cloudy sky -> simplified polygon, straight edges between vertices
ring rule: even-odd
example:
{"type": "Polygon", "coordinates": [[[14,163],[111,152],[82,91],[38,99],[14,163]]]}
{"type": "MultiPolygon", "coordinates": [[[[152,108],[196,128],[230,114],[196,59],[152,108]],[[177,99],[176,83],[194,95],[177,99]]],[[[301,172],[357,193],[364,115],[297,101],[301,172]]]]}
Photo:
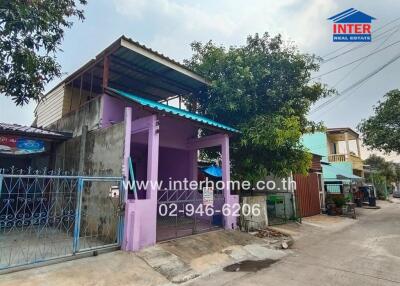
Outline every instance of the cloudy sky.
{"type": "MultiPolygon", "coordinates": [[[[293,41],[301,51],[318,55],[328,59],[354,47],[353,51],[333,59],[321,65],[321,71],[314,76],[322,74],[384,48],[385,49],[363,60],[318,79],[339,90],[343,91],[387,62],[399,52],[400,43],[386,47],[400,40],[400,20],[394,21],[399,15],[400,1],[388,0],[375,1],[371,0],[346,1],[342,0],[253,0],[249,1],[229,0],[152,0],[90,0],[86,8],[86,19],[83,23],[77,22],[67,33],[62,47],[63,51],[57,55],[66,75],[71,73],[123,34],[180,61],[191,56],[190,43],[195,40],[204,41],[211,40],[224,45],[242,45],[248,34],[268,32],[273,35],[281,33],[286,41],[293,41]],[[379,30],[372,34],[378,39],[365,45],[354,43],[343,48],[344,44],[332,42],[331,25],[327,18],[349,8],[355,8],[377,18],[373,25],[373,30],[379,30]],[[332,53],[339,48],[343,49],[332,53]]],[[[312,120],[324,121],[327,127],[356,127],[360,120],[372,114],[373,107],[387,91],[399,87],[400,60],[390,65],[361,85],[348,92],[324,108],[309,115],[312,120]]],[[[33,120],[34,103],[22,107],[15,107],[10,99],[0,96],[0,122],[30,124],[33,120]]],[[[400,158],[392,154],[387,158],[396,160],[400,158]]],[[[47,91],[57,83],[55,81],[48,85],[47,91]]]]}

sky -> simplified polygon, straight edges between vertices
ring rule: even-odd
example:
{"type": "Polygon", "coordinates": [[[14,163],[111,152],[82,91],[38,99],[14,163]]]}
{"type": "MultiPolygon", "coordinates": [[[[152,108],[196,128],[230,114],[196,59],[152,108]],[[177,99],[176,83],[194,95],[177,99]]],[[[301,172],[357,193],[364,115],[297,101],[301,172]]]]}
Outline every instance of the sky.
{"type": "MultiPolygon", "coordinates": [[[[190,42],[212,40],[216,43],[227,46],[244,44],[248,34],[269,32],[272,36],[281,33],[285,41],[293,42],[301,52],[314,54],[329,59],[353,47],[354,51],[342,55],[322,64],[320,71],[315,74],[316,79],[339,91],[343,91],[388,61],[399,51],[400,44],[391,46],[363,60],[325,76],[318,76],[385,47],[400,40],[400,20],[387,24],[399,17],[400,1],[390,0],[349,0],[253,0],[249,1],[229,0],[105,0],[88,0],[89,4],[84,7],[86,18],[84,22],[75,21],[74,27],[67,31],[60,51],[57,56],[65,76],[71,73],[92,58],[121,35],[125,35],[173,58],[180,61],[191,56],[190,42]],[[361,46],[357,43],[345,44],[332,42],[332,24],[326,19],[349,8],[355,8],[376,18],[373,24],[372,42],[361,46]],[[330,54],[339,48],[343,49],[330,54]]],[[[348,127],[355,128],[361,120],[373,114],[373,108],[386,92],[399,87],[400,59],[389,66],[352,91],[345,93],[331,104],[320,110],[310,113],[309,118],[316,121],[323,121],[327,127],[348,127]]],[[[16,107],[10,99],[0,95],[0,122],[16,123],[26,125],[32,124],[35,102],[23,107],[16,107]]],[[[400,157],[395,154],[389,154],[385,158],[400,162],[400,157]]],[[[60,79],[47,84],[46,90],[50,90],[60,79]]],[[[363,148],[363,157],[370,153],[363,148]]]]}

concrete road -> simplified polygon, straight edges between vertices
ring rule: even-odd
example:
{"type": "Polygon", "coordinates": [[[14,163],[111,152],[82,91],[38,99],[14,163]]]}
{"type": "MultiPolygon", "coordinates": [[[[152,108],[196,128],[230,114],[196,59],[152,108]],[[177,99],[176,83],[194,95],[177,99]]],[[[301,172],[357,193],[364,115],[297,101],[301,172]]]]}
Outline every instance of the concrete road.
{"type": "Polygon", "coordinates": [[[189,283],[191,285],[227,285],[231,286],[240,285],[305,285],[309,286],[318,285],[360,285],[364,286],[373,285],[400,285],[400,200],[393,203],[381,202],[381,209],[377,210],[365,209],[359,211],[359,219],[353,223],[338,224],[331,227],[327,225],[319,227],[314,223],[300,227],[301,237],[295,242],[292,254],[266,268],[252,272],[245,271],[231,272],[220,271],[189,283]]]}

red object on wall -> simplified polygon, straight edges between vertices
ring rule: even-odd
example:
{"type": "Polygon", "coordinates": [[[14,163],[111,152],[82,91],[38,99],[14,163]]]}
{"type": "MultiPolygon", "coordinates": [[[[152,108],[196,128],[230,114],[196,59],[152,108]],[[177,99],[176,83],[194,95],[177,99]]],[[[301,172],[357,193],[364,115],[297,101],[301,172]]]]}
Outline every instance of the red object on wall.
{"type": "Polygon", "coordinates": [[[294,175],[294,179],[296,183],[296,190],[295,194],[296,198],[298,204],[301,217],[306,217],[315,215],[320,214],[321,209],[320,206],[319,186],[320,182],[317,173],[311,173],[307,175],[297,175],[299,174],[294,175]]]}
{"type": "Polygon", "coordinates": [[[17,138],[16,136],[8,135],[1,135],[0,138],[0,145],[7,146],[7,147],[16,148],[17,138]]]}

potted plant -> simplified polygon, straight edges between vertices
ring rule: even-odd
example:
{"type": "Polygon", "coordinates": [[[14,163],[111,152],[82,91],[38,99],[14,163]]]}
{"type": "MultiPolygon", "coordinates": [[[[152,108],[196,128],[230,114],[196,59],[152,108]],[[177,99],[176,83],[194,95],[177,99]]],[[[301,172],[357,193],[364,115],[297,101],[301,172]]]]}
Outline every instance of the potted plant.
{"type": "Polygon", "coordinates": [[[336,205],[334,201],[332,196],[330,195],[328,195],[326,199],[326,205],[327,213],[328,215],[332,215],[332,216],[336,215],[336,205]]]}
{"type": "Polygon", "coordinates": [[[343,206],[345,205],[346,201],[346,200],[343,195],[336,195],[333,199],[334,202],[336,206],[336,210],[337,214],[342,214],[343,212],[343,206]]]}

